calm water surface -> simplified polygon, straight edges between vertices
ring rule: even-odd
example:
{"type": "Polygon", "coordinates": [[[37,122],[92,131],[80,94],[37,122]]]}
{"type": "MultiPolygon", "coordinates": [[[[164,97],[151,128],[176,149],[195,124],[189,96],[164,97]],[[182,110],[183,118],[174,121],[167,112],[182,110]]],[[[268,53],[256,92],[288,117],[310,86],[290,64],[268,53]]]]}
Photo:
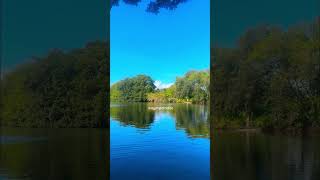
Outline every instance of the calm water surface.
{"type": "Polygon", "coordinates": [[[292,180],[320,180],[320,133],[315,133],[304,136],[291,136],[276,134],[266,134],[259,132],[249,132],[213,132],[211,157],[212,167],[211,165],[212,175],[212,179],[217,180],[292,180]]]}
{"type": "Polygon", "coordinates": [[[208,111],[205,106],[188,105],[134,104],[120,104],[111,106],[111,158],[111,180],[206,180],[210,180],[210,143],[209,134],[208,111]],[[152,110],[149,107],[173,107],[172,109],[152,110]]]}
{"type": "Polygon", "coordinates": [[[264,134],[260,132],[213,132],[211,147],[211,169],[210,165],[210,150],[208,112],[204,106],[186,105],[160,105],[134,104],[124,105],[119,104],[111,106],[111,153],[108,148],[109,140],[108,131],[99,129],[39,129],[17,128],[2,128],[0,134],[0,179],[28,179],[32,180],[55,179],[67,180],[108,179],[109,165],[108,161],[110,152],[111,174],[111,180],[198,180],[210,180],[210,169],[214,180],[320,180],[320,133],[315,133],[305,136],[293,136],[264,134]],[[150,110],[148,106],[173,106],[172,110],[150,110]]]}
{"type": "Polygon", "coordinates": [[[0,150],[0,180],[14,179],[15,180],[44,180],[48,179],[57,180],[87,180],[91,179],[95,180],[108,179],[108,158],[109,150],[108,146],[109,140],[107,131],[100,129],[39,129],[17,128],[2,128],[0,133],[1,137],[0,150]]]}

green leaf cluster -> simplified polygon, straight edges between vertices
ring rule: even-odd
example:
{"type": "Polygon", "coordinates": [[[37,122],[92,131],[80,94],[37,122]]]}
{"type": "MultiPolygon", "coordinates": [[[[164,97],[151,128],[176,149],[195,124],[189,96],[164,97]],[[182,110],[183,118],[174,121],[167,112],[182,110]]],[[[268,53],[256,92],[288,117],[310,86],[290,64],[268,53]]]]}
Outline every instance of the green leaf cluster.
{"type": "Polygon", "coordinates": [[[108,111],[107,104],[109,95],[107,96],[109,80],[109,50],[109,45],[105,42],[96,42],[88,43],[84,48],[73,50],[69,52],[64,52],[60,50],[55,50],[51,52],[45,57],[37,58],[33,61],[18,66],[10,72],[5,74],[1,81],[2,88],[1,111],[1,125],[5,126],[24,127],[105,127],[108,111]]]}
{"type": "Polygon", "coordinates": [[[147,96],[148,93],[154,92],[156,88],[154,84],[154,82],[151,77],[144,75],[138,75],[136,76],[131,78],[127,78],[116,83],[111,86],[111,91],[110,89],[111,95],[111,101],[126,102],[146,102],[148,101],[147,96]]]}
{"type": "Polygon", "coordinates": [[[313,23],[290,27],[286,30],[272,26],[264,26],[251,29],[246,32],[240,39],[237,47],[233,48],[216,48],[212,49],[211,77],[212,89],[211,93],[212,101],[212,124],[216,127],[227,127],[231,124],[241,127],[261,127],[265,129],[302,129],[310,127],[320,126],[319,120],[320,104],[320,53],[319,31],[320,17],[313,23]],[[226,120],[232,122],[225,123],[226,120]]]}
{"type": "Polygon", "coordinates": [[[185,76],[176,78],[176,82],[171,86],[167,88],[163,89],[157,89],[154,84],[154,81],[149,76],[143,75],[139,75],[131,78],[127,78],[116,83],[112,85],[111,90],[111,100],[118,102],[147,102],[170,103],[201,103],[203,104],[207,102],[209,97],[209,71],[205,70],[206,71],[190,71],[185,74],[185,76]]]}

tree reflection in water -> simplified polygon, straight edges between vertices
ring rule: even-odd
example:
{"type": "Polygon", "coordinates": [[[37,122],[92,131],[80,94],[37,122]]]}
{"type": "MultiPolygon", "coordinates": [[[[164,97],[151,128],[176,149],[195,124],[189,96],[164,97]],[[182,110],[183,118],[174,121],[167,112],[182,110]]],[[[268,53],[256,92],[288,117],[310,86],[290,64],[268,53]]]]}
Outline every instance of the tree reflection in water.
{"type": "Polygon", "coordinates": [[[258,132],[227,132],[212,132],[211,149],[211,167],[212,179],[218,180],[225,179],[250,180],[262,180],[266,179],[279,180],[313,180],[320,179],[320,148],[319,135],[311,135],[307,137],[295,137],[276,134],[271,135],[258,132]]]}
{"type": "Polygon", "coordinates": [[[208,119],[209,115],[207,106],[202,105],[180,104],[164,104],[142,103],[129,103],[131,104],[112,105],[110,111],[112,119],[119,121],[122,125],[127,126],[132,126],[138,128],[149,129],[155,119],[156,115],[164,114],[165,113],[170,115],[175,121],[177,129],[182,129],[191,137],[204,137],[209,138],[209,123],[208,119]],[[174,107],[172,108],[158,108],[158,110],[155,108],[147,108],[150,107],[174,107]]]}

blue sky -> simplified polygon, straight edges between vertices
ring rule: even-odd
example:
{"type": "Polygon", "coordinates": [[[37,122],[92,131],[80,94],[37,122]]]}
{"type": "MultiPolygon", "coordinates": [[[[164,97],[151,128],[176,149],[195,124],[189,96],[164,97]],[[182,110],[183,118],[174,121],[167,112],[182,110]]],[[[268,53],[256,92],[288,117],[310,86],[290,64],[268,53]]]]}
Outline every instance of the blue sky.
{"type": "Polygon", "coordinates": [[[184,75],[188,70],[201,70],[209,68],[210,60],[210,0],[193,0],[179,5],[177,9],[172,11],[162,9],[159,14],[156,15],[145,11],[148,1],[144,0],[137,6],[127,5],[122,3],[118,6],[112,8],[111,13],[110,27],[111,53],[111,84],[122,79],[140,74],[150,75],[154,80],[158,80],[165,84],[174,82],[176,77],[184,75]]]}

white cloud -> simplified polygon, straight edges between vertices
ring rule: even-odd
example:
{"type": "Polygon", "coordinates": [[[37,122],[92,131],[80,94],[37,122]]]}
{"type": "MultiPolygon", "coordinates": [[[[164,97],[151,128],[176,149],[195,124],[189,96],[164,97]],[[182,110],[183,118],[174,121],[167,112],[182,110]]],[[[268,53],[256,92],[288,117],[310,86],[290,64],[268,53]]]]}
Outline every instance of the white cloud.
{"type": "Polygon", "coordinates": [[[163,89],[168,88],[174,84],[172,83],[162,83],[161,81],[157,80],[154,82],[154,86],[155,85],[157,89],[163,89]]]}

